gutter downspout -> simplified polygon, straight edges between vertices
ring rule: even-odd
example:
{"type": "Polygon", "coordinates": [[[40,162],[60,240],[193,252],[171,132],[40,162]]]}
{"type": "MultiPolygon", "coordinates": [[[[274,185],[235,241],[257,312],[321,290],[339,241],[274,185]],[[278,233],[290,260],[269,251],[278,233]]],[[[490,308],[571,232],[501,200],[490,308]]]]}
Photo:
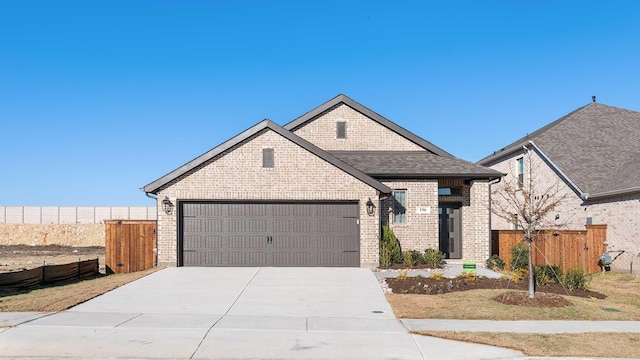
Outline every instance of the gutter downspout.
{"type": "Polygon", "coordinates": [[[536,151],[538,153],[543,157],[543,159],[553,167],[555,171],[557,171],[566,182],[568,182],[571,187],[578,192],[581,199],[585,201],[589,199],[589,194],[584,192],[564,173],[540,148],[531,140],[527,141],[536,151]]]}
{"type": "MultiPolygon", "coordinates": [[[[491,195],[492,193],[491,188],[492,186],[501,182],[502,177],[498,177],[497,179],[490,180],[489,183],[489,212],[488,216],[489,226],[489,252],[488,257],[492,256],[492,212],[491,206],[492,202],[491,195]]],[[[506,175],[505,173],[503,176],[506,175]]]]}

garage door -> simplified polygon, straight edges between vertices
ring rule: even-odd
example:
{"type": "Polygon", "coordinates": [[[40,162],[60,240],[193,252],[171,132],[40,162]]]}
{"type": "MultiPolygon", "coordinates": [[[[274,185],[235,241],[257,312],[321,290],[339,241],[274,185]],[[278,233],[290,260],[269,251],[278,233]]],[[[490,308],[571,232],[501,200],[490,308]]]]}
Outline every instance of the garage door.
{"type": "Polygon", "coordinates": [[[358,203],[181,203],[181,243],[182,265],[187,266],[359,266],[358,203]]]}

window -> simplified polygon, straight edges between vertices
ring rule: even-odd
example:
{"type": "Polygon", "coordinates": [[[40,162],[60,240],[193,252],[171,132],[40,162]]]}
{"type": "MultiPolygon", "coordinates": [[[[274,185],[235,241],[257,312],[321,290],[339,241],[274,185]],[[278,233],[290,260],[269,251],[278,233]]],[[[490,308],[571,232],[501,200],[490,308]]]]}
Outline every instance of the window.
{"type": "Polygon", "coordinates": [[[459,187],[446,187],[442,188],[438,188],[438,195],[443,196],[458,196],[462,195],[462,189],[459,187]]]}
{"type": "Polygon", "coordinates": [[[337,123],[336,134],[336,138],[339,139],[346,139],[346,122],[344,121],[338,121],[337,123]]]}
{"type": "Polygon", "coordinates": [[[266,148],[262,150],[263,159],[262,157],[262,164],[263,168],[273,168],[274,166],[274,149],[272,148],[266,148]]]}
{"type": "Polygon", "coordinates": [[[522,188],[523,187],[524,177],[524,162],[523,158],[518,158],[517,161],[517,168],[518,184],[518,188],[522,188]]]}
{"type": "Polygon", "coordinates": [[[518,230],[519,228],[518,214],[514,214],[516,213],[512,214],[512,220],[513,230],[518,230]]]}
{"type": "Polygon", "coordinates": [[[406,224],[406,191],[402,190],[400,191],[393,191],[393,224],[406,224]]]}

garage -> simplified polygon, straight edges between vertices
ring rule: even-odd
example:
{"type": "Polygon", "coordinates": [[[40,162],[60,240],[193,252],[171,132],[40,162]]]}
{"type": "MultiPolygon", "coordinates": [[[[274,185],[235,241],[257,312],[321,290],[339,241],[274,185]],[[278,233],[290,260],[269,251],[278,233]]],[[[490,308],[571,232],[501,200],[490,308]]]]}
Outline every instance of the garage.
{"type": "Polygon", "coordinates": [[[184,266],[344,266],[355,267],[360,266],[359,239],[359,206],[357,202],[209,202],[181,202],[179,208],[179,265],[184,266]]]}

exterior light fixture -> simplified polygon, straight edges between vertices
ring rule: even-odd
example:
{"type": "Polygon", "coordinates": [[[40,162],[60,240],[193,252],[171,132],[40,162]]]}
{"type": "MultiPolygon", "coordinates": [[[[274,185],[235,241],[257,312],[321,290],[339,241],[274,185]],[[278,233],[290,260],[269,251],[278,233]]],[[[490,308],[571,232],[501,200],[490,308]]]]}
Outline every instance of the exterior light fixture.
{"type": "Polygon", "coordinates": [[[369,198],[366,204],[366,207],[367,213],[370,217],[371,216],[374,214],[375,206],[371,199],[369,198]]]}
{"type": "Polygon", "coordinates": [[[162,201],[162,207],[165,213],[168,214],[172,214],[174,206],[174,205],[166,195],[165,197],[162,201]]]}

